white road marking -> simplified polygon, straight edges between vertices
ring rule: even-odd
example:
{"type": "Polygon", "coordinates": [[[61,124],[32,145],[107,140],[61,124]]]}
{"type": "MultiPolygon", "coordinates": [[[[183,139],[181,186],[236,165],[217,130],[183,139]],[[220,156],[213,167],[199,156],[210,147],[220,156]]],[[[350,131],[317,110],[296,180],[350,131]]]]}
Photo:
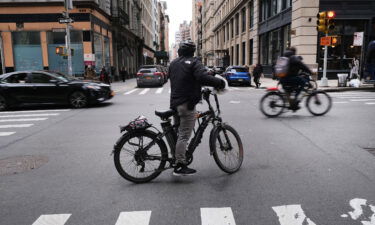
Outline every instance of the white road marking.
{"type": "Polygon", "coordinates": [[[149,225],[149,223],[151,215],[151,211],[136,211],[132,212],[121,212],[117,221],[115,225],[149,225]]]}
{"type": "Polygon", "coordinates": [[[171,89],[170,87],[168,92],[171,93],[171,89]]]}
{"type": "Polygon", "coordinates": [[[156,92],[154,93],[158,94],[162,93],[163,89],[164,88],[158,88],[156,92]]]}
{"type": "Polygon", "coordinates": [[[61,109],[59,110],[34,110],[18,111],[10,111],[0,112],[0,114],[6,114],[21,113],[40,113],[55,112],[63,112],[72,111],[69,109],[61,109]]]}
{"type": "Polygon", "coordinates": [[[10,125],[0,125],[0,128],[4,129],[5,128],[24,128],[33,126],[35,124],[14,124],[10,125]]]}
{"type": "Polygon", "coordinates": [[[349,214],[342,214],[341,217],[346,218],[350,215],[351,219],[356,220],[360,219],[362,224],[365,225],[375,225],[375,206],[373,205],[367,205],[367,200],[365,199],[356,198],[351,200],[350,200],[349,204],[353,209],[353,211],[347,213],[349,214]],[[371,210],[372,214],[373,215],[364,215],[370,213],[371,210]],[[370,219],[368,220],[363,220],[365,219],[370,219]],[[362,209],[365,208],[365,210],[362,209]]]}
{"type": "Polygon", "coordinates": [[[364,104],[371,105],[375,105],[375,102],[368,102],[364,104]]]}
{"type": "Polygon", "coordinates": [[[138,90],[139,89],[134,89],[125,93],[124,94],[124,95],[128,95],[138,90]]]}
{"type": "Polygon", "coordinates": [[[19,122],[34,121],[43,121],[49,119],[47,118],[27,118],[25,119],[8,119],[0,120],[0,122],[19,122]]]}
{"type": "Polygon", "coordinates": [[[227,208],[201,208],[201,217],[202,225],[236,225],[233,215],[232,211],[230,207],[225,207],[227,208]]]}
{"type": "Polygon", "coordinates": [[[235,87],[233,87],[233,90],[239,90],[239,88],[235,87]]]}
{"type": "Polygon", "coordinates": [[[57,116],[61,114],[58,113],[52,113],[48,114],[26,114],[10,115],[0,115],[0,118],[6,118],[21,117],[38,117],[53,116],[57,116]]]}
{"type": "Polygon", "coordinates": [[[362,206],[366,206],[367,201],[366,199],[362,199],[357,198],[350,200],[349,204],[353,209],[353,211],[347,213],[351,216],[351,217],[353,220],[357,220],[363,213],[362,206]]]}
{"type": "Polygon", "coordinates": [[[228,103],[235,104],[239,104],[241,102],[239,101],[231,101],[228,103]]]}
{"type": "Polygon", "coordinates": [[[334,98],[345,99],[361,99],[374,98],[374,96],[357,96],[355,97],[336,97],[334,98]]]}
{"type": "Polygon", "coordinates": [[[49,215],[42,215],[31,225],[64,225],[71,215],[72,214],[53,214],[49,215]]]}
{"type": "Polygon", "coordinates": [[[306,216],[303,210],[300,205],[282,205],[284,206],[280,206],[272,207],[272,208],[276,213],[279,219],[280,225],[316,225],[315,223],[308,218],[306,216]]]}
{"type": "Polygon", "coordinates": [[[17,132],[0,132],[0,136],[9,136],[14,134],[17,132]]]}
{"type": "Polygon", "coordinates": [[[337,101],[332,103],[337,104],[350,103],[345,101],[338,102],[340,101],[337,101]]]}
{"type": "Polygon", "coordinates": [[[355,101],[374,101],[375,99],[351,99],[349,100],[354,102],[355,101]]]}
{"type": "Polygon", "coordinates": [[[148,88],[144,89],[141,93],[140,91],[139,95],[143,95],[147,93],[150,89],[151,88],[148,88]]]}

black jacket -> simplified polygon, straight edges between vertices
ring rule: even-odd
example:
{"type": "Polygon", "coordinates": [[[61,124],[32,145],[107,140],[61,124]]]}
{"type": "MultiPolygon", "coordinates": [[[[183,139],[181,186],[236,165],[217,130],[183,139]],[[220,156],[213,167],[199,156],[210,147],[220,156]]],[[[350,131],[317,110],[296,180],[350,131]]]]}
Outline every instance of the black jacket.
{"type": "Polygon", "coordinates": [[[304,64],[298,56],[294,55],[293,55],[289,57],[290,61],[289,62],[289,69],[287,77],[297,76],[299,75],[299,71],[302,70],[302,71],[310,74],[312,73],[310,69],[304,64]]]}
{"type": "Polygon", "coordinates": [[[218,78],[208,75],[206,70],[202,63],[197,58],[193,57],[186,57],[182,56],[174,60],[170,65],[168,71],[171,83],[171,87],[170,108],[174,109],[178,106],[184,103],[188,102],[188,108],[193,109],[196,104],[201,100],[201,91],[202,85],[207,86],[211,86],[217,88],[222,85],[222,80],[218,78]]]}

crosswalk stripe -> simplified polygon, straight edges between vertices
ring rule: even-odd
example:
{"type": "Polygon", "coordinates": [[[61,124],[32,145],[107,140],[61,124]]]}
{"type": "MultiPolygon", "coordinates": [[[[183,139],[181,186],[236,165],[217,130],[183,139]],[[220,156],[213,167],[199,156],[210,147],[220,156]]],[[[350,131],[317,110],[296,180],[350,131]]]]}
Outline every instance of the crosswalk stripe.
{"type": "Polygon", "coordinates": [[[17,132],[0,132],[0,136],[9,136],[14,134],[17,132]]]}
{"type": "Polygon", "coordinates": [[[148,88],[144,89],[141,93],[140,91],[139,95],[143,95],[147,93],[150,89],[151,88],[148,88]]]}
{"type": "Polygon", "coordinates": [[[71,215],[72,214],[53,214],[49,215],[42,215],[31,225],[64,225],[71,215]]]}
{"type": "Polygon", "coordinates": [[[302,205],[283,205],[285,206],[280,206],[272,207],[279,219],[280,225],[305,225],[303,224],[310,225],[316,225],[315,223],[308,218],[306,216],[301,206],[302,205]]]}
{"type": "Polygon", "coordinates": [[[39,113],[56,112],[67,112],[72,110],[68,109],[61,109],[59,110],[34,110],[18,111],[10,111],[0,112],[0,114],[6,114],[23,113],[39,113]]]}
{"type": "Polygon", "coordinates": [[[201,215],[202,225],[236,225],[233,215],[232,211],[230,207],[226,207],[224,208],[201,208],[201,215]]]}
{"type": "Polygon", "coordinates": [[[0,125],[0,128],[21,128],[30,127],[34,125],[35,124],[14,124],[12,125],[0,125]]]}
{"type": "Polygon", "coordinates": [[[364,104],[371,105],[375,105],[375,102],[368,102],[364,104]]]}
{"type": "Polygon", "coordinates": [[[335,98],[344,99],[353,99],[368,98],[374,98],[375,96],[355,96],[351,97],[350,96],[346,97],[337,97],[335,98]]]}
{"type": "Polygon", "coordinates": [[[151,215],[151,211],[134,211],[132,212],[121,212],[117,221],[115,225],[149,225],[151,215]]]}
{"type": "Polygon", "coordinates": [[[375,101],[375,99],[350,99],[350,101],[375,101]]]}
{"type": "Polygon", "coordinates": [[[338,102],[332,102],[335,104],[341,104],[348,103],[350,102],[341,101],[343,102],[336,101],[338,102]]]}
{"type": "Polygon", "coordinates": [[[128,95],[138,90],[139,89],[134,89],[125,93],[124,94],[124,95],[128,95]]]}
{"type": "Polygon", "coordinates": [[[164,88],[158,88],[156,92],[154,93],[158,94],[162,93],[163,89],[164,88]]]}
{"type": "Polygon", "coordinates": [[[43,121],[49,119],[47,118],[27,118],[25,119],[8,119],[0,120],[0,122],[19,122],[34,121],[43,121]]]}
{"type": "Polygon", "coordinates": [[[6,118],[21,117],[38,117],[53,116],[57,116],[61,114],[58,113],[52,113],[48,114],[26,114],[10,115],[0,115],[0,118],[6,118]]]}
{"type": "Polygon", "coordinates": [[[171,89],[170,87],[168,93],[170,94],[171,93],[171,89]]]}

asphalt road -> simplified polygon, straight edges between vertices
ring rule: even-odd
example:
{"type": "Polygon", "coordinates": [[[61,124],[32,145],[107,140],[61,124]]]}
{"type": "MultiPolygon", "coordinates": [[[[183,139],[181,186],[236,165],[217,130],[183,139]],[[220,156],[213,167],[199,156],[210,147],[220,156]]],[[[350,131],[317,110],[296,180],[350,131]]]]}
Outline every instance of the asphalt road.
{"type": "MultiPolygon", "coordinates": [[[[39,156],[43,158],[40,167],[16,174],[0,175],[0,225],[7,225],[87,225],[133,225],[199,225],[243,224],[256,225],[356,225],[375,225],[375,156],[370,151],[375,148],[375,92],[352,92],[332,93],[334,104],[332,110],[324,117],[314,117],[304,108],[296,113],[288,112],[275,119],[265,118],[258,109],[259,100],[266,90],[246,87],[235,87],[224,95],[219,96],[224,120],[236,128],[242,139],[245,152],[242,168],[237,174],[229,175],[222,172],[209,154],[208,130],[196,152],[192,167],[199,171],[195,176],[180,178],[173,177],[170,171],[166,171],[150,183],[137,185],[124,180],[115,169],[111,153],[114,144],[120,135],[118,126],[126,124],[139,115],[144,115],[159,128],[159,120],[153,114],[155,109],[167,109],[169,104],[169,83],[162,88],[136,89],[133,80],[125,84],[117,83],[113,85],[118,94],[107,103],[85,109],[76,110],[58,107],[21,109],[15,112],[0,112],[0,167],[4,172],[4,162],[16,156],[39,156]],[[14,121],[14,119],[31,119],[35,120],[14,121]]],[[[199,105],[199,109],[205,109],[206,105],[199,105]]]]}

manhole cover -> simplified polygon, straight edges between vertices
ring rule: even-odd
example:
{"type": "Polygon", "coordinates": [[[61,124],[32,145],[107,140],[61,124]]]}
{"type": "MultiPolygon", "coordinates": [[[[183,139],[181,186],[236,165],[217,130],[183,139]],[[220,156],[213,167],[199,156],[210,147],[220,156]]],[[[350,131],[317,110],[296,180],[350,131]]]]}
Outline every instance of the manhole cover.
{"type": "Polygon", "coordinates": [[[48,157],[44,156],[15,156],[13,157],[6,158],[4,159],[0,159],[0,175],[5,175],[16,174],[20,173],[39,168],[40,167],[48,162],[48,157]]]}

